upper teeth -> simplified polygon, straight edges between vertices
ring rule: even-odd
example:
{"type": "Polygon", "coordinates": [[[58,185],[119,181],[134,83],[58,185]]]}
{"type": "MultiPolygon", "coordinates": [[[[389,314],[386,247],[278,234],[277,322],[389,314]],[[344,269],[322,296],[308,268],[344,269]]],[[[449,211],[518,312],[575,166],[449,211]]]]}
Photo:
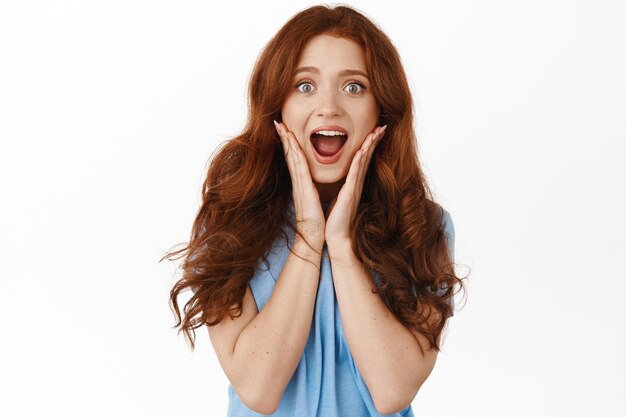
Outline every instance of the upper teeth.
{"type": "Polygon", "coordinates": [[[347,135],[344,133],[339,131],[327,130],[319,130],[321,131],[317,131],[314,133],[328,136],[341,135],[347,135]]]}

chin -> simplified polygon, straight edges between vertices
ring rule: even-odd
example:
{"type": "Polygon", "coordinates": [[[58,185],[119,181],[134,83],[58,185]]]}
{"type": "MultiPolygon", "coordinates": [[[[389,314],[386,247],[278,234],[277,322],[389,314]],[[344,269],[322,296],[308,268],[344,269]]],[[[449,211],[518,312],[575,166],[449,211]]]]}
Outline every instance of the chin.
{"type": "Polygon", "coordinates": [[[318,172],[316,173],[312,173],[312,179],[314,183],[319,184],[333,184],[344,181],[347,175],[341,175],[341,173],[337,168],[336,170],[322,173],[318,172]]]}

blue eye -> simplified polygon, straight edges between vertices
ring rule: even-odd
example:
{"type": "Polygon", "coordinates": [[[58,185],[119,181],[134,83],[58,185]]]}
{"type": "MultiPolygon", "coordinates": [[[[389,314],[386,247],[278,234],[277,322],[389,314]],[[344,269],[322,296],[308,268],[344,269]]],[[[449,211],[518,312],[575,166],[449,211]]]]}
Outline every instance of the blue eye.
{"type": "Polygon", "coordinates": [[[308,91],[302,91],[299,87],[302,85],[307,85],[305,84],[313,85],[308,81],[304,81],[296,85],[296,89],[297,89],[302,92],[307,93],[311,92],[310,90],[308,91]]]}
{"type": "Polygon", "coordinates": [[[355,82],[351,82],[348,86],[354,85],[358,85],[360,88],[360,90],[358,91],[349,91],[356,94],[362,93],[365,88],[366,88],[362,83],[354,81],[355,82]]]}
{"type": "MultiPolygon", "coordinates": [[[[349,89],[351,85],[356,85],[361,89],[357,89],[355,92],[353,87],[349,92],[355,94],[359,94],[363,92],[366,88],[361,82],[353,81],[348,84],[349,89]]],[[[306,93],[311,93],[313,89],[309,88],[308,90],[304,90],[300,88],[300,87],[304,85],[308,85],[312,86],[312,83],[309,81],[302,81],[296,85],[296,89],[301,92],[306,93]]]]}

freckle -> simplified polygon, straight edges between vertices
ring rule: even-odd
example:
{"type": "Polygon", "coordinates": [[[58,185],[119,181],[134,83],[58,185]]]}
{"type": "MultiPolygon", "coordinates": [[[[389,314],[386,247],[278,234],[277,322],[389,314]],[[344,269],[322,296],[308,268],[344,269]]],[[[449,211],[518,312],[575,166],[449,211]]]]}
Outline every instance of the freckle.
{"type": "Polygon", "coordinates": [[[269,355],[269,352],[266,352],[267,355],[269,355]]]}

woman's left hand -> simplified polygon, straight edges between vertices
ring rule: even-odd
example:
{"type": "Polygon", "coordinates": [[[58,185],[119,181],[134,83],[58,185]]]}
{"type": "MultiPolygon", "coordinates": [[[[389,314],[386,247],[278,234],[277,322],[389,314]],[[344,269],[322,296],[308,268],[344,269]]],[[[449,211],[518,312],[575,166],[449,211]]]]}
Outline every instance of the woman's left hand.
{"type": "Polygon", "coordinates": [[[382,128],[378,127],[366,137],[359,151],[357,151],[353,159],[345,182],[337,195],[330,203],[327,210],[328,213],[325,228],[325,242],[330,245],[334,242],[345,242],[350,240],[350,227],[355,217],[359,204],[361,198],[364,181],[373,152],[383,135],[387,125],[382,128]]]}

